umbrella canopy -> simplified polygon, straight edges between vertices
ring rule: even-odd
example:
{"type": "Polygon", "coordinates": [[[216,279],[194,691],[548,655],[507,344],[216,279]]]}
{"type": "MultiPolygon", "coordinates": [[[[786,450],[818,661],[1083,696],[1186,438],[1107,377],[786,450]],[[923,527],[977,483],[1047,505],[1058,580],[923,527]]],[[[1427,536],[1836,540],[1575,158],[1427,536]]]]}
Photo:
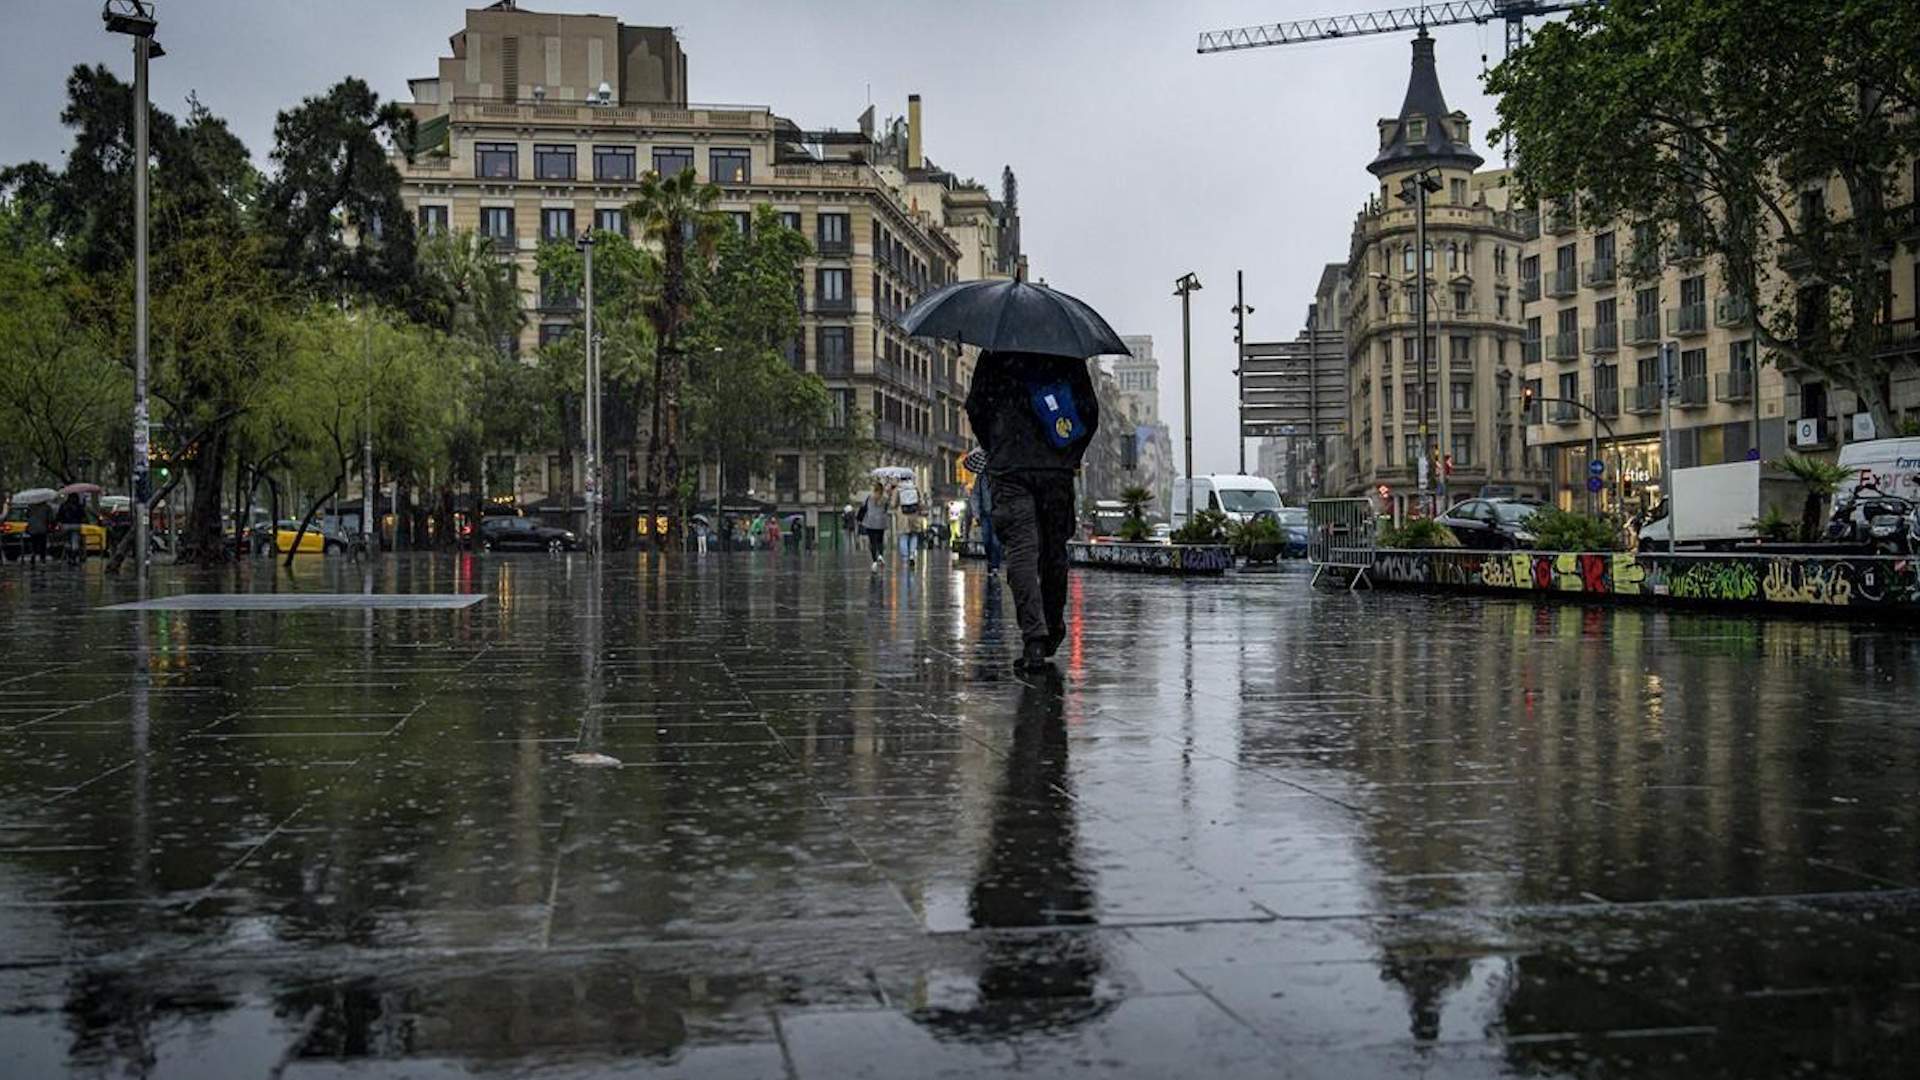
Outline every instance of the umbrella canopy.
{"type": "Polygon", "coordinates": [[[30,506],[55,501],[60,494],[52,489],[43,488],[21,490],[12,496],[12,503],[17,506],[30,506]]]}
{"type": "Polygon", "coordinates": [[[911,335],[956,341],[989,351],[1034,353],[1079,359],[1108,354],[1126,354],[1129,350],[1105,319],[1082,301],[1046,286],[1005,279],[953,283],[920,299],[901,320],[901,327],[911,335]]]}
{"type": "Polygon", "coordinates": [[[59,489],[58,494],[62,496],[71,495],[95,495],[103,493],[103,488],[96,484],[83,482],[70,484],[59,489]]]}
{"type": "Polygon", "coordinates": [[[874,479],[902,483],[912,483],[916,478],[912,469],[904,467],[892,466],[884,466],[873,469],[871,474],[874,479]]]}

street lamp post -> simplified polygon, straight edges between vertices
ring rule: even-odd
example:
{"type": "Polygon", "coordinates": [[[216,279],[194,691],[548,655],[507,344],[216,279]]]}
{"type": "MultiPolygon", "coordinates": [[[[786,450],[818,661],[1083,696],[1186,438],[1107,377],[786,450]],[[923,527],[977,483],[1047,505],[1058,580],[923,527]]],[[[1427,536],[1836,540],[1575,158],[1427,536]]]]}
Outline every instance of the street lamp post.
{"type": "Polygon", "coordinates": [[[577,245],[584,257],[585,340],[584,439],[586,446],[585,477],[585,529],[588,552],[597,553],[601,545],[598,506],[599,434],[599,394],[598,349],[594,334],[593,257],[594,238],[590,229],[578,239],[577,245]]]}
{"type": "Polygon", "coordinates": [[[1239,448],[1239,474],[1247,475],[1245,445],[1246,436],[1244,419],[1245,399],[1244,365],[1245,355],[1245,316],[1252,313],[1254,308],[1246,304],[1244,298],[1244,272],[1236,270],[1236,303],[1231,312],[1236,316],[1235,342],[1236,346],[1236,365],[1234,370],[1238,385],[1237,441],[1239,448]]]}
{"type": "Polygon", "coordinates": [[[1182,299],[1183,343],[1183,414],[1184,460],[1186,483],[1189,499],[1189,521],[1195,509],[1192,503],[1193,459],[1190,293],[1201,289],[1202,285],[1194,273],[1188,272],[1175,281],[1175,294],[1182,299]]]}
{"type": "Polygon", "coordinates": [[[1428,306],[1428,249],[1426,235],[1427,195],[1441,190],[1441,184],[1429,169],[1404,179],[1399,197],[1402,201],[1413,203],[1416,211],[1415,263],[1417,275],[1416,298],[1416,343],[1418,374],[1418,431],[1419,449],[1417,469],[1419,501],[1425,516],[1434,516],[1429,493],[1431,448],[1429,444],[1429,426],[1427,400],[1429,350],[1427,340],[1428,306]]]}
{"type": "Polygon", "coordinates": [[[154,37],[157,24],[152,4],[143,0],[107,0],[101,13],[108,31],[132,36],[134,61],[135,257],[134,335],[135,368],[131,467],[134,561],[138,594],[145,596],[148,584],[150,476],[149,472],[148,349],[149,84],[148,61],[165,53],[154,37]]]}
{"type": "Polygon", "coordinates": [[[374,530],[374,464],[372,444],[373,413],[372,400],[373,369],[372,364],[372,309],[362,312],[363,328],[363,353],[365,369],[365,425],[363,433],[363,495],[362,532],[368,556],[377,553],[376,534],[374,530]]]}

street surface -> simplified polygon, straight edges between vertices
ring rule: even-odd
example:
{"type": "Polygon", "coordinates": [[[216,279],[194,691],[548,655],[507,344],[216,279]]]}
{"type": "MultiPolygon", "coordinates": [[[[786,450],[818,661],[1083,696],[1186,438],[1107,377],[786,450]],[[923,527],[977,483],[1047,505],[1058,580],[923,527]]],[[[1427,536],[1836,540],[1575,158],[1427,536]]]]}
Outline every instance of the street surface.
{"type": "Polygon", "coordinates": [[[248,592],[246,606],[104,612],[135,596],[97,571],[0,569],[0,1077],[286,1077],[627,1076],[820,1078],[1002,1075],[1172,1077],[1907,1077],[1920,1050],[1920,635],[1896,629],[1444,597],[1309,591],[1303,567],[1196,582],[1099,572],[1076,574],[1058,680],[1014,678],[1012,602],[976,563],[868,572],[864,560],[758,553],[658,565],[622,554],[596,572],[582,556],[395,557],[371,573],[333,558],[297,570],[156,571],[156,594],[248,592]],[[321,594],[437,595],[340,608],[321,594]]]}

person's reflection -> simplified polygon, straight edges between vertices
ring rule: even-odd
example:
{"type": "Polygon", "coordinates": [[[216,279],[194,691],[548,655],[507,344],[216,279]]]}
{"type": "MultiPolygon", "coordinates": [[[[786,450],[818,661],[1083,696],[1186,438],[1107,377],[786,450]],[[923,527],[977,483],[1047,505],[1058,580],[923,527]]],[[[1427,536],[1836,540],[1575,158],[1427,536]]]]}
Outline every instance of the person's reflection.
{"type": "Polygon", "coordinates": [[[921,1018],[935,1028],[971,1036],[997,1036],[1072,1026],[1101,1015],[1113,1004],[1096,993],[1104,962],[1097,933],[1059,929],[1096,923],[1093,890],[1078,850],[1076,804],[1070,792],[1063,686],[1058,672],[1045,670],[1030,675],[1021,687],[1012,743],[1006,756],[1005,775],[993,802],[987,849],[970,892],[968,909],[972,926],[983,931],[976,1000],[970,1009],[929,1009],[921,1018]]]}

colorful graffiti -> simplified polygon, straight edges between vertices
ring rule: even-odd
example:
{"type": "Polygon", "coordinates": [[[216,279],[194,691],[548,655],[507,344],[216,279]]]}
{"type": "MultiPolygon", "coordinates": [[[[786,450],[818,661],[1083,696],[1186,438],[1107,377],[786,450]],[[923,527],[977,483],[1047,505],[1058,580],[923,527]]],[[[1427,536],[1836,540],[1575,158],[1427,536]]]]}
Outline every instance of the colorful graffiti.
{"type": "Polygon", "coordinates": [[[1615,598],[1667,597],[1691,602],[1751,604],[1920,613],[1920,560],[1903,557],[1833,557],[1770,555],[1694,555],[1432,551],[1384,551],[1376,553],[1371,580],[1385,587],[1435,587],[1495,591],[1546,592],[1615,598]]]}
{"type": "Polygon", "coordinates": [[[1222,574],[1233,566],[1232,549],[1225,545],[1173,545],[1165,544],[1083,543],[1077,542],[1069,545],[1070,560],[1077,565],[1150,572],[1192,574],[1222,574]]]}

